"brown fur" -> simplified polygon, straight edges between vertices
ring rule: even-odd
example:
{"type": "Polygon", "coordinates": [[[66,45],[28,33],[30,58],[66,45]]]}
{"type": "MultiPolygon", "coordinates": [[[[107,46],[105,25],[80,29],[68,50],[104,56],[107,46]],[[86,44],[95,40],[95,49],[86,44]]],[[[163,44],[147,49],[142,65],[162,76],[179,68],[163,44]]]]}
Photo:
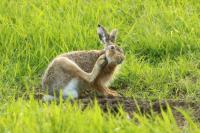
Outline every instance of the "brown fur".
{"type": "Polygon", "coordinates": [[[118,96],[118,93],[107,88],[107,84],[111,79],[117,65],[123,61],[124,57],[123,50],[115,44],[113,43],[116,38],[116,30],[109,35],[102,26],[99,26],[98,31],[99,36],[105,47],[105,50],[78,51],[71,52],[60,55],[53,60],[49,65],[43,77],[42,84],[44,89],[48,90],[49,95],[54,95],[55,91],[58,97],[61,88],[63,88],[74,78],[78,79],[79,96],[89,95],[95,91],[97,91],[104,95],[118,96]],[[108,38],[102,38],[106,36],[108,38]]]}

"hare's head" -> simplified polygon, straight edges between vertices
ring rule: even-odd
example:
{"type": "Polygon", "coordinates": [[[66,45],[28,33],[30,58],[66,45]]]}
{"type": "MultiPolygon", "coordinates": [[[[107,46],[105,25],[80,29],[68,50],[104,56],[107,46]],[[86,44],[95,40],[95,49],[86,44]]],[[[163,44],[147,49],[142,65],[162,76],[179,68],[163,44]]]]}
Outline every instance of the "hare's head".
{"type": "Polygon", "coordinates": [[[109,64],[111,64],[116,65],[121,64],[124,59],[124,54],[123,49],[118,46],[115,42],[117,35],[117,30],[115,29],[113,29],[109,34],[106,30],[102,25],[98,25],[97,34],[98,32],[99,38],[102,44],[104,44],[105,52],[108,63],[109,64]]]}

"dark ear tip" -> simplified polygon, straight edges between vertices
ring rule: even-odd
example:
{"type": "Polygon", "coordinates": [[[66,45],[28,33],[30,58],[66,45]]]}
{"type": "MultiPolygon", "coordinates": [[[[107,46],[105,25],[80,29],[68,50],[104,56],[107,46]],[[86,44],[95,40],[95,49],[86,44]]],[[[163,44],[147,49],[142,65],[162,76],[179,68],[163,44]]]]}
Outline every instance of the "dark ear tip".
{"type": "Polygon", "coordinates": [[[98,27],[101,27],[100,23],[99,25],[98,23],[98,27]]]}

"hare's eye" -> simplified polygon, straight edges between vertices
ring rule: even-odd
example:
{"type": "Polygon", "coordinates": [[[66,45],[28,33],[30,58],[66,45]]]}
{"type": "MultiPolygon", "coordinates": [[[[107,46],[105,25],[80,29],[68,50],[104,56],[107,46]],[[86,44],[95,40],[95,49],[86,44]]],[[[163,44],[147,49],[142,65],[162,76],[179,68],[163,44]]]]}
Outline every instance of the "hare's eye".
{"type": "Polygon", "coordinates": [[[111,45],[110,48],[111,49],[115,49],[115,47],[111,45]]]}

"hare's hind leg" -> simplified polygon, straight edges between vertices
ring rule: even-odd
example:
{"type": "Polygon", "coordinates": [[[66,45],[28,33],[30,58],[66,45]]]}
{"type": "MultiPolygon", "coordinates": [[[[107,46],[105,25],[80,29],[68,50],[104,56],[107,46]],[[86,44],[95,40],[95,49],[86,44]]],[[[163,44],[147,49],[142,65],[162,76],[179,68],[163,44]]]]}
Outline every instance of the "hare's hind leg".
{"type": "Polygon", "coordinates": [[[76,64],[71,60],[65,57],[60,57],[54,60],[54,62],[57,66],[61,67],[64,72],[67,73],[68,73],[75,77],[78,77],[84,80],[89,83],[92,83],[96,78],[99,74],[103,66],[105,66],[107,62],[105,56],[104,54],[104,56],[100,56],[97,61],[91,73],[88,73],[84,71],[76,64]]]}

